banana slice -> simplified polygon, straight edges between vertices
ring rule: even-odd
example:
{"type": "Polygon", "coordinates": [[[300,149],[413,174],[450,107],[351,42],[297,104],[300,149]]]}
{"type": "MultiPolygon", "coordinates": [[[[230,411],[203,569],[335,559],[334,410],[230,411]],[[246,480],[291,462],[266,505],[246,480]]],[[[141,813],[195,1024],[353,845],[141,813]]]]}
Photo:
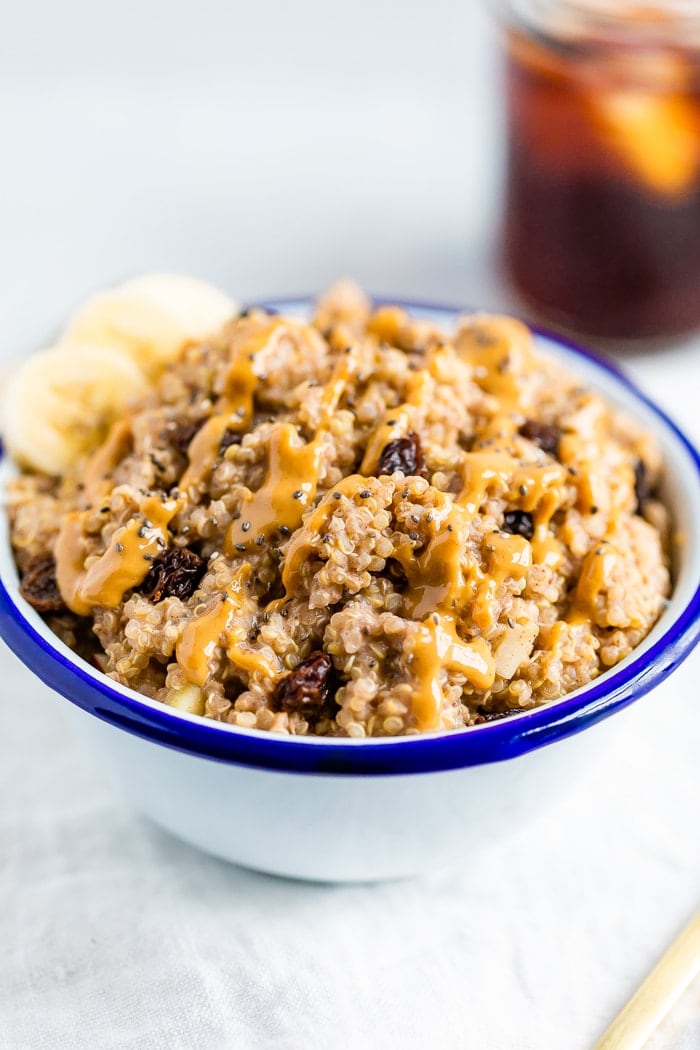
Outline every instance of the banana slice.
{"type": "Polygon", "coordinates": [[[62,474],[74,464],[80,455],[93,449],[104,437],[110,425],[123,414],[129,402],[147,389],[147,380],[138,365],[120,350],[107,346],[76,345],[55,347],[32,356],[10,376],[3,393],[2,417],[4,441],[13,458],[22,465],[51,474],[62,474]]]}
{"type": "Polygon", "coordinates": [[[236,304],[216,288],[196,279],[176,274],[151,274],[132,280],[117,288],[94,296],[77,312],[67,328],[60,342],[70,344],[88,343],[118,348],[131,357],[150,375],[156,375],[164,366],[177,357],[186,343],[201,340],[210,335],[237,312],[236,304]]]}
{"type": "Polygon", "coordinates": [[[150,381],[179,354],[185,344],[207,338],[238,312],[236,303],[219,290],[198,279],[176,274],[147,274],[91,298],[73,317],[57,346],[32,357],[11,375],[3,389],[3,434],[9,451],[19,463],[52,474],[61,474],[71,467],[81,455],[97,446],[111,425],[124,411],[131,400],[146,391],[150,381]]]}
{"type": "Polygon", "coordinates": [[[201,280],[180,274],[166,274],[152,273],[126,282],[121,288],[124,293],[132,294],[160,309],[179,325],[188,340],[202,340],[211,335],[236,314],[239,308],[237,303],[217,288],[201,280]]]}
{"type": "Polygon", "coordinates": [[[127,356],[148,374],[155,375],[170,361],[175,358],[187,339],[179,325],[170,316],[148,301],[117,289],[95,295],[75,315],[62,336],[61,345],[96,345],[112,348],[127,356]]]}

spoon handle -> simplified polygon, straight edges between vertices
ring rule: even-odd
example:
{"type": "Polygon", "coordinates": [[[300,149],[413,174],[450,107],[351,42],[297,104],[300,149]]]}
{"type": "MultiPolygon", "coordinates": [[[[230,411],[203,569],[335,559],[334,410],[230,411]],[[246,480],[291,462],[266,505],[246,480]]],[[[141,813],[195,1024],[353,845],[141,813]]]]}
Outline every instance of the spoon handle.
{"type": "Polygon", "coordinates": [[[700,973],[700,910],[684,928],[604,1034],[595,1045],[593,1050],[640,1050],[695,977],[700,973]]]}

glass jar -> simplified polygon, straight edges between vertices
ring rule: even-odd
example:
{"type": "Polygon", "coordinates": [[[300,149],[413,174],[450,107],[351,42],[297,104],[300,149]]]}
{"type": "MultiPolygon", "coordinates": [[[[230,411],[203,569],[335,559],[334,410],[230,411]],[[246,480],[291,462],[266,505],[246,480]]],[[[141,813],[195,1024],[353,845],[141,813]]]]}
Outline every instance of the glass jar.
{"type": "Polygon", "coordinates": [[[507,62],[508,160],[504,250],[506,269],[519,292],[539,315],[584,334],[621,340],[672,336],[700,328],[700,2],[658,2],[652,6],[609,0],[513,0],[507,6],[505,45],[507,62]]]}

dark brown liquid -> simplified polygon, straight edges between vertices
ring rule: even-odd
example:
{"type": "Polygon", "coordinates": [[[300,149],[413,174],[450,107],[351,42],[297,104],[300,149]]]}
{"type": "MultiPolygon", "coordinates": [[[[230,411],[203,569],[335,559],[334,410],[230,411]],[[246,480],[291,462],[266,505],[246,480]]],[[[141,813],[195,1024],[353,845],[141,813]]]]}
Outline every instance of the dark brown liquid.
{"type": "Polygon", "coordinates": [[[556,51],[542,43],[513,36],[508,59],[510,127],[505,246],[507,267],[517,287],[538,311],[570,327],[592,335],[617,339],[651,338],[682,333],[700,327],[700,74],[687,55],[663,54],[663,64],[650,64],[648,55],[622,55],[609,49],[556,51]],[[629,75],[642,61],[648,79],[656,69],[665,84],[646,79],[643,84],[629,85],[629,75]]]}

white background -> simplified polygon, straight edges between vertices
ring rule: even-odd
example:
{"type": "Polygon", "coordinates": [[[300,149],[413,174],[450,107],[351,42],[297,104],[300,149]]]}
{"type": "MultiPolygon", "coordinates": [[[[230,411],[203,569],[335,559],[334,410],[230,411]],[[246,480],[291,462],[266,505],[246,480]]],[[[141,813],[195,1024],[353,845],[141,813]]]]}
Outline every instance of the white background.
{"type": "Polygon", "coordinates": [[[349,6],[322,2],[192,3],[75,2],[29,5],[3,1],[0,46],[3,178],[6,188],[0,203],[4,292],[14,339],[39,340],[89,290],[144,268],[180,268],[215,280],[245,296],[315,289],[344,271],[378,290],[483,300],[482,256],[497,202],[492,194],[498,175],[493,56],[480,4],[448,0],[399,5],[395,0],[361,0],[349,6]]]}
{"type": "MultiPolygon", "coordinates": [[[[151,829],[129,813],[98,763],[62,721],[61,704],[3,649],[0,654],[0,1045],[9,1049],[98,1047],[309,1048],[473,1048],[483,1050],[582,1050],[589,1047],[700,901],[700,704],[697,657],[626,717],[628,733],[549,816],[454,871],[417,882],[373,887],[320,888],[265,878],[221,865],[151,829]]],[[[144,269],[180,269],[216,281],[240,298],[313,290],[346,272],[376,291],[501,307],[513,305],[495,266],[502,155],[495,28],[484,6],[467,0],[258,3],[75,2],[23,4],[0,0],[0,363],[41,346],[89,291],[144,269]]],[[[698,437],[698,342],[656,355],[631,355],[628,367],[698,437]]],[[[656,1047],[700,1047],[700,990],[687,998],[656,1047]]]]}

